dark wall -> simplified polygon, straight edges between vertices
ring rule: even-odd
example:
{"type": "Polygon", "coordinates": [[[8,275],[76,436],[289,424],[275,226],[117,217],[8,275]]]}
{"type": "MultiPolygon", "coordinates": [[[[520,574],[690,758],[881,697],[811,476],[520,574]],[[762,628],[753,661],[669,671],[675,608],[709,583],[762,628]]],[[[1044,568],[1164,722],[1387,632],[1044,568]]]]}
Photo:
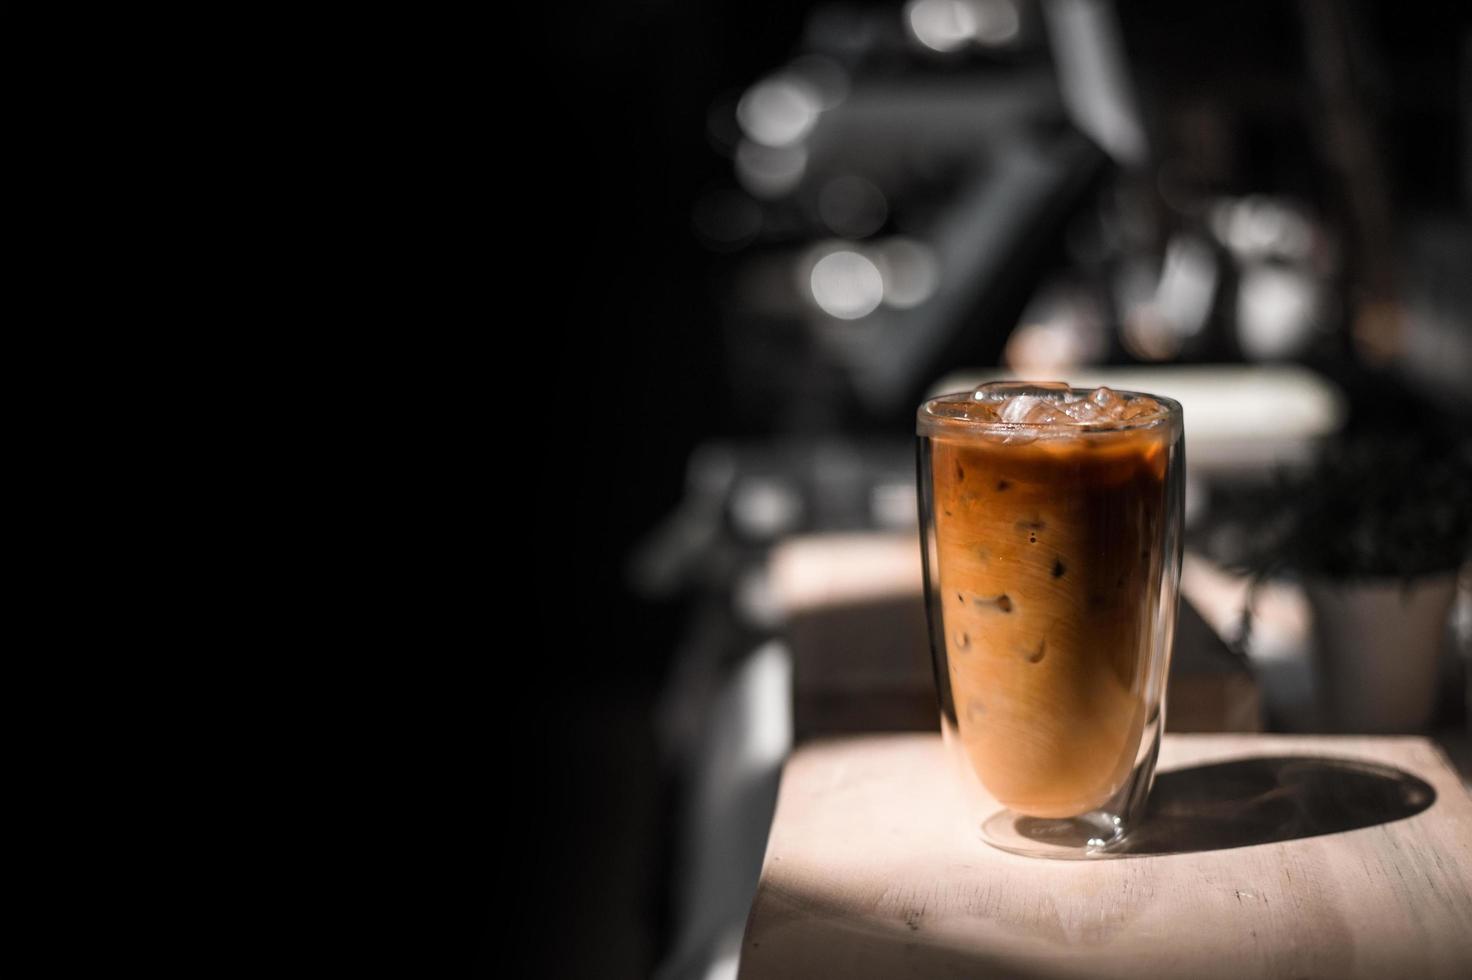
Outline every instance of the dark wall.
{"type": "MultiPolygon", "coordinates": [[[[547,322],[518,326],[532,335],[537,377],[555,380],[547,436],[537,441],[544,472],[553,475],[539,494],[540,524],[560,547],[539,553],[539,574],[550,581],[568,581],[567,561],[576,561],[582,583],[575,618],[598,624],[616,623],[627,654],[615,663],[587,651],[567,652],[587,673],[610,682],[659,672],[670,635],[667,615],[635,606],[622,589],[622,564],[633,541],[678,502],[686,457],[698,439],[728,430],[716,321],[706,285],[712,259],[694,240],[688,215],[700,188],[729,174],[729,164],[709,148],[705,117],[718,93],[744,85],[782,60],[800,38],[805,3],[656,2],[601,2],[545,18],[541,29],[546,60],[527,88],[544,91],[531,139],[509,151],[524,155],[537,200],[517,203],[530,211],[538,277],[546,299],[532,304],[547,322]]],[[[569,611],[561,596],[548,591],[543,615],[565,620],[569,611]]]]}
{"type": "Polygon", "coordinates": [[[712,260],[691,235],[690,208],[702,187],[729,174],[729,165],[706,143],[706,113],[719,92],[742,86],[781,61],[800,35],[805,3],[698,0],[548,6],[520,35],[535,41],[516,57],[518,86],[504,94],[518,118],[499,139],[521,178],[500,190],[505,210],[518,216],[521,281],[502,284],[523,302],[501,322],[510,384],[527,387],[536,413],[525,432],[490,438],[492,453],[504,455],[507,490],[527,502],[506,539],[512,567],[532,569],[508,594],[494,586],[491,663],[473,674],[484,682],[486,715],[504,713],[512,724],[471,750],[468,777],[485,782],[487,822],[511,815],[515,830],[485,828],[486,841],[511,845],[481,849],[472,904],[480,923],[477,975],[501,974],[510,961],[536,976],[647,976],[661,950],[672,792],[663,784],[651,725],[655,701],[684,621],[680,606],[643,604],[628,592],[623,574],[631,547],[680,500],[686,458],[699,440],[729,431],[718,331],[706,284],[712,260]],[[500,902],[512,880],[519,900],[508,912],[500,902]]]}

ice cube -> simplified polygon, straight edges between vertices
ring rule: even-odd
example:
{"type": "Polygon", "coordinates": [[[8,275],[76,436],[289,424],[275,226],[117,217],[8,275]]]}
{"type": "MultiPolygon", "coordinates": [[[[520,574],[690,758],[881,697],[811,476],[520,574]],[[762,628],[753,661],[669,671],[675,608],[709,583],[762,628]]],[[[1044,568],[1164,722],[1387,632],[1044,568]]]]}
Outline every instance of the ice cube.
{"type": "Polygon", "coordinates": [[[1096,406],[1104,417],[1113,417],[1123,406],[1124,402],[1118,395],[1106,386],[1100,386],[1089,395],[1089,401],[1096,406]]]}
{"type": "Polygon", "coordinates": [[[995,422],[999,419],[998,406],[990,403],[972,402],[963,406],[960,416],[969,421],[995,422]]]}
{"type": "Polygon", "coordinates": [[[1075,422],[1086,423],[1098,420],[1101,415],[1101,410],[1098,405],[1088,399],[1078,399],[1065,402],[1058,406],[1059,410],[1071,420],[1075,422]]]}
{"type": "Polygon", "coordinates": [[[1001,410],[1000,416],[1003,421],[1018,423],[1028,421],[1028,416],[1035,406],[1048,406],[1044,399],[1029,395],[1018,395],[1009,399],[1001,410]]]}
{"type": "Polygon", "coordinates": [[[1042,398],[1057,402],[1069,399],[1071,395],[1071,388],[1067,382],[1028,382],[1027,387],[1037,390],[1042,398]]]}
{"type": "Polygon", "coordinates": [[[1037,397],[1054,401],[1066,400],[1070,395],[1070,386],[1065,382],[1045,382],[998,381],[984,383],[973,389],[971,396],[972,401],[1002,404],[1013,398],[1022,397],[1025,391],[1027,397],[1037,397]]]}
{"type": "Polygon", "coordinates": [[[1005,387],[996,382],[981,384],[973,390],[971,398],[974,402],[995,404],[1000,405],[1008,399],[1009,394],[1005,387]]]}
{"type": "Polygon", "coordinates": [[[1023,420],[1031,424],[1053,424],[1068,421],[1068,417],[1061,409],[1060,403],[1044,399],[1040,399],[1028,409],[1023,420]]]}

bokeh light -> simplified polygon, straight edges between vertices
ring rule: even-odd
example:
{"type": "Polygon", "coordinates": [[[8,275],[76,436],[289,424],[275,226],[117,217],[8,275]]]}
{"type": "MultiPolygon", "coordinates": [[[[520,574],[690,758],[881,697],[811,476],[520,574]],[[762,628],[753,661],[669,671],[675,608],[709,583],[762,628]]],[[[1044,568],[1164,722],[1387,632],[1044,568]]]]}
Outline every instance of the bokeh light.
{"type": "Polygon", "coordinates": [[[813,300],[823,311],[836,318],[847,320],[859,319],[873,312],[884,298],[884,283],[879,270],[873,261],[856,251],[842,249],[830,253],[815,262],[809,278],[813,300]]]}
{"type": "Polygon", "coordinates": [[[738,180],[754,196],[768,199],[783,196],[798,187],[806,168],[808,154],[802,146],[775,147],[766,146],[744,139],[736,149],[735,169],[738,180]]]}
{"type": "Polygon", "coordinates": [[[940,281],[940,267],[933,248],[913,239],[896,236],[879,243],[875,249],[875,260],[883,281],[883,304],[894,309],[908,309],[921,305],[935,293],[940,281]]]}
{"type": "Polygon", "coordinates": [[[787,147],[801,141],[815,125],[823,106],[820,94],[805,78],[793,73],[783,73],[764,80],[751,87],[743,96],[737,106],[736,115],[741,128],[751,140],[768,147],[787,147]]]}
{"type": "Polygon", "coordinates": [[[906,21],[913,36],[922,44],[938,52],[947,52],[955,50],[970,42],[975,35],[976,23],[971,6],[962,0],[911,0],[906,7],[906,21]]]}

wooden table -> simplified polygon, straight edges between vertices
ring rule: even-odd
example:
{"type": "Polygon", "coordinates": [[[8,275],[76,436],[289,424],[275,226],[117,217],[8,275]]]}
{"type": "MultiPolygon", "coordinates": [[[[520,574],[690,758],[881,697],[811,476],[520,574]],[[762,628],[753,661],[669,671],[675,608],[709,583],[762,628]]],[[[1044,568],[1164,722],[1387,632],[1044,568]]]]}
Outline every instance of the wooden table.
{"type": "Polygon", "coordinates": [[[939,737],[904,733],[816,741],[796,751],[786,766],[761,878],[742,947],[741,978],[1049,977],[1212,978],[1472,977],[1472,800],[1437,748],[1420,738],[1169,735],[1163,744],[1154,832],[1143,837],[1151,854],[1090,861],[1049,861],[1012,855],[987,847],[960,816],[939,737]],[[1273,832],[1274,819],[1252,823],[1265,813],[1291,817],[1273,832]]]}

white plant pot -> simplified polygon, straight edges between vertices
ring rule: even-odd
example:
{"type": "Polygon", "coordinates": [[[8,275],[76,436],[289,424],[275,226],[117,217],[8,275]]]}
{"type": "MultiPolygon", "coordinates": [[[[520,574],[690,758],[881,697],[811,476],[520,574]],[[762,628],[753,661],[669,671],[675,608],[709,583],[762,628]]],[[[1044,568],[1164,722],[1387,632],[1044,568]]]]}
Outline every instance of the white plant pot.
{"type": "Polygon", "coordinates": [[[1456,585],[1455,572],[1413,579],[1408,585],[1399,580],[1366,580],[1347,582],[1311,579],[1304,583],[1315,621],[1315,674],[1326,721],[1339,731],[1365,733],[1411,732],[1424,730],[1431,722],[1437,695],[1438,661],[1456,585]]]}

